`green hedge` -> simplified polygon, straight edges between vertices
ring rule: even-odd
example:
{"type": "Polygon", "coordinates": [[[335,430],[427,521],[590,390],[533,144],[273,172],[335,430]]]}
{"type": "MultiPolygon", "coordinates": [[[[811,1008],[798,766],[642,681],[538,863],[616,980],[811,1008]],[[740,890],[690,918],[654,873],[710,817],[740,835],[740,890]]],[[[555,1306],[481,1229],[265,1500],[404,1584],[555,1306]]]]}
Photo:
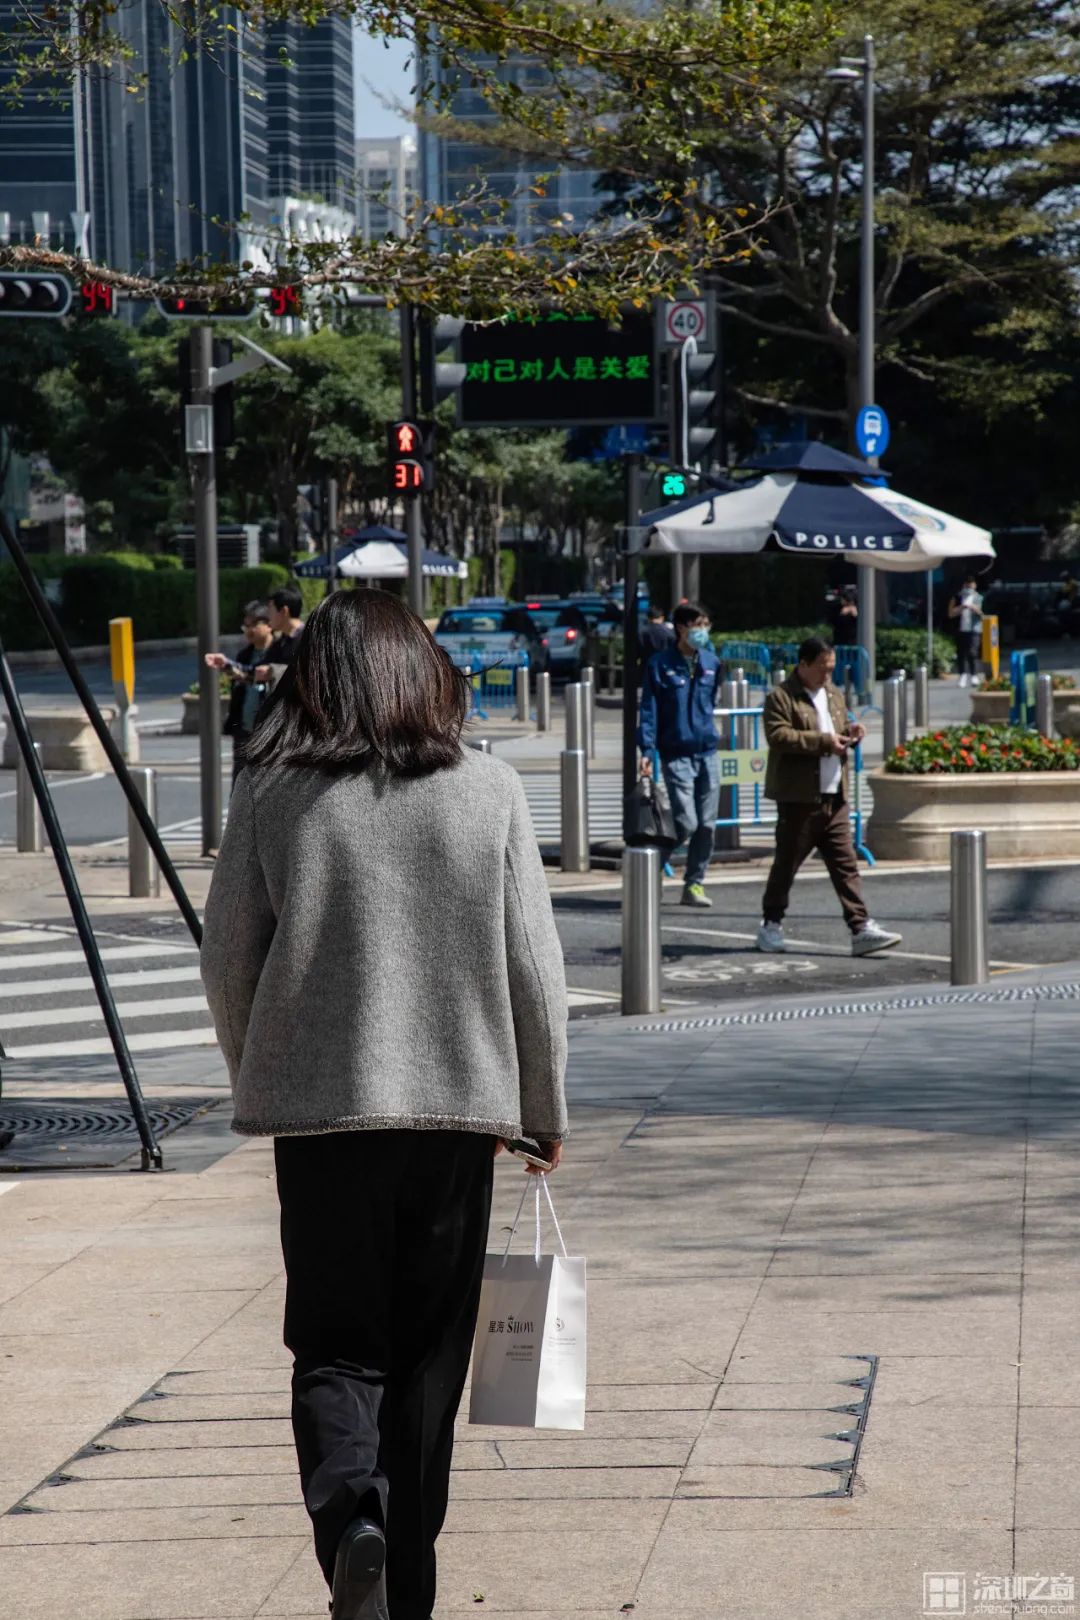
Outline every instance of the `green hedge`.
{"type": "MultiPolygon", "coordinates": [[[[36,557],[31,560],[35,572],[44,582],[65,632],[74,645],[102,645],[108,642],[109,618],[131,616],[136,640],[158,640],[196,634],[195,572],[183,568],[178,561],[121,553],[79,557],[36,557]]],[[[238,635],[244,604],[255,599],[262,600],[290,579],[288,570],[281,564],[264,564],[254,568],[219,570],[219,609],[222,634],[226,641],[238,635]]],[[[0,635],[9,650],[37,650],[50,644],[28,600],[13,564],[0,563],[0,635]]]]}
{"type": "MultiPolygon", "coordinates": [[[[924,630],[879,626],[876,633],[877,679],[884,679],[897,669],[904,668],[909,674],[926,661],[926,635],[924,630]]],[[[715,645],[725,641],[760,641],[771,645],[779,643],[798,644],[812,635],[831,636],[831,630],[826,624],[813,624],[770,626],[764,628],[713,630],[713,638],[715,645]]],[[[954,637],[934,631],[932,676],[940,676],[955,669],[956,645],[954,637]]]]}

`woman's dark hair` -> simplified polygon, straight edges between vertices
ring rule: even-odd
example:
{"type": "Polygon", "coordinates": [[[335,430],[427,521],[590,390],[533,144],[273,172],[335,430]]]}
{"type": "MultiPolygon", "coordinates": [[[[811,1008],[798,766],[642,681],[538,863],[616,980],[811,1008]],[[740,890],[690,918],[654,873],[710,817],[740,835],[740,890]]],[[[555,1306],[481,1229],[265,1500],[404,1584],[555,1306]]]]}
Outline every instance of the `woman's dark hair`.
{"type": "Polygon", "coordinates": [[[300,638],[294,659],[281,679],[244,751],[246,764],[258,766],[300,765],[333,771],[360,770],[378,764],[396,776],[422,776],[461,762],[460,738],[471,696],[466,675],[457,670],[422,622],[398,598],[380,590],[361,588],[336,590],[314,609],[300,638]]]}

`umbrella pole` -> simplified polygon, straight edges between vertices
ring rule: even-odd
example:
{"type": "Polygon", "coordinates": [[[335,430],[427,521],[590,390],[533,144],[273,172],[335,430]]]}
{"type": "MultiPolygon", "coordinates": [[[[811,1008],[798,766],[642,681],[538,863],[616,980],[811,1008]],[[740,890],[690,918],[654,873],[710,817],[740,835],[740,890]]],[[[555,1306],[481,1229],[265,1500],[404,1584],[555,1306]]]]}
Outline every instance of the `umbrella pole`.
{"type": "Polygon", "coordinates": [[[927,608],[927,653],[926,658],[928,678],[932,678],[933,662],[933,571],[928,570],[926,574],[927,608]]]}

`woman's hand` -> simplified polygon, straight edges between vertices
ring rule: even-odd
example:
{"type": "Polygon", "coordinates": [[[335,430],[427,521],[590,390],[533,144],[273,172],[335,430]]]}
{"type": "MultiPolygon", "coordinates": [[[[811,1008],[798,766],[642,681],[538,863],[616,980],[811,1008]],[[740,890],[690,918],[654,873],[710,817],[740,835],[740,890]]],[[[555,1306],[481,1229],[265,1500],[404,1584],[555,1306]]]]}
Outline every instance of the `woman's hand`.
{"type": "MultiPolygon", "coordinates": [[[[563,1145],[561,1141],[550,1143],[538,1143],[540,1154],[549,1162],[551,1172],[555,1170],[561,1161],[563,1145]]],[[[526,1174],[541,1175],[551,1173],[529,1164],[525,1164],[526,1174]]]]}

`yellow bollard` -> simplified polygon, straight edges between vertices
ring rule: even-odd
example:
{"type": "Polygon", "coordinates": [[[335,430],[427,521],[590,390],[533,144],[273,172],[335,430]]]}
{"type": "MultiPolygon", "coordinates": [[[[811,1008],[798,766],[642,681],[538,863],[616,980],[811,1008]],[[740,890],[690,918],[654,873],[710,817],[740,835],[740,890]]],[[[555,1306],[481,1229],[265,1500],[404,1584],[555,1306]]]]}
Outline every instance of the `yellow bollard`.
{"type": "Polygon", "coordinates": [[[999,621],[997,616],[983,616],[982,623],[981,660],[988,669],[991,678],[997,678],[999,671],[999,621]]]}
{"type": "Polygon", "coordinates": [[[117,744],[126,760],[132,760],[132,721],[135,675],[133,624],[129,616],[109,620],[111,670],[115,696],[118,708],[118,727],[117,744]]]}

